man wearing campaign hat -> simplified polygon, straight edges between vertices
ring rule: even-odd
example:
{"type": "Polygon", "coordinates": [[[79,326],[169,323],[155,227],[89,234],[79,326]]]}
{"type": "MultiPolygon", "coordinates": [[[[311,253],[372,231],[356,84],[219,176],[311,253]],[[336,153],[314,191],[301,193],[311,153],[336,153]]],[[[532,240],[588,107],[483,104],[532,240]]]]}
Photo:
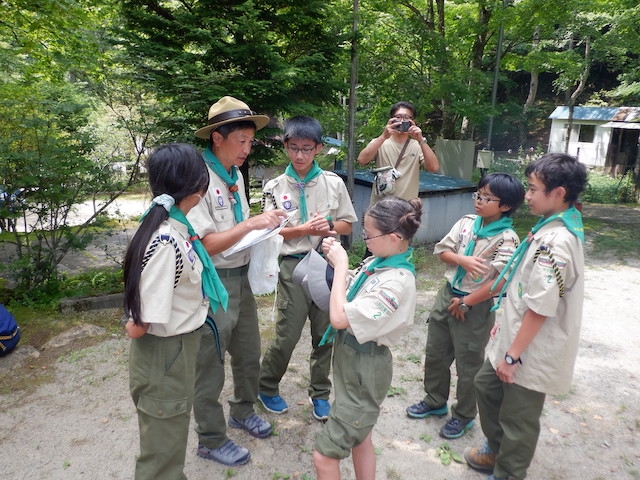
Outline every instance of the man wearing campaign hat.
{"type": "Polygon", "coordinates": [[[209,141],[202,157],[209,168],[210,179],[209,187],[202,201],[189,212],[188,218],[204,244],[229,295],[229,304],[226,312],[219,309],[215,314],[210,311],[204,329],[197,360],[194,411],[199,442],[197,452],[199,456],[230,466],[242,465],[249,461],[251,455],[247,449],[236,444],[227,437],[223,406],[219,399],[225,380],[224,358],[227,351],[230,355],[234,387],[234,395],[229,401],[230,408],[228,426],[246,431],[255,438],[265,438],[271,435],[272,429],[269,423],[255,414],[254,407],[258,392],[261,346],[256,303],[247,278],[250,250],[246,249],[226,256],[222,253],[251,231],[277,227],[286,212],[273,210],[250,218],[242,173],[238,169],[246,160],[251,151],[255,132],[269,124],[269,117],[256,114],[244,102],[226,95],[211,106],[208,116],[208,124],[195,132],[197,137],[209,141]]]}

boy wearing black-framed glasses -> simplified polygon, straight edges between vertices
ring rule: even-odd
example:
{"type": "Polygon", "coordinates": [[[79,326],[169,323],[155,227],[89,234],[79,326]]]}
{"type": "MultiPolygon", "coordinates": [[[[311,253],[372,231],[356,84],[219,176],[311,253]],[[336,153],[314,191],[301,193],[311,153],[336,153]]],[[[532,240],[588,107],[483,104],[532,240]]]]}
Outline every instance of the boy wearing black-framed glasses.
{"type": "Polygon", "coordinates": [[[440,430],[440,436],[449,439],[459,438],[472,428],[477,410],[473,379],[483,363],[485,350],[495,319],[492,294],[489,288],[519,244],[519,239],[512,226],[511,214],[517,210],[524,201],[524,188],[521,181],[507,173],[491,173],[482,178],[474,195],[475,214],[465,215],[455,224],[447,235],[435,246],[434,251],[447,266],[445,273],[446,283],[438,293],[429,317],[425,359],[424,390],[426,394],[424,399],[406,409],[407,415],[411,418],[441,417],[447,415],[451,376],[450,367],[455,359],[458,379],[456,392],[457,402],[451,406],[451,417],[440,430]]]}

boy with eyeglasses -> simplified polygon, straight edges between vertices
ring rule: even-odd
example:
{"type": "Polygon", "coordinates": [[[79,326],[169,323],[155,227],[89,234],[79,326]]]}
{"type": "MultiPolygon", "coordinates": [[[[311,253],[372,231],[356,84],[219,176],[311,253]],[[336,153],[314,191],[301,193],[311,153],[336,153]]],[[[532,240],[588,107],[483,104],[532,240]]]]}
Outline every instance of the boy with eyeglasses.
{"type": "Polygon", "coordinates": [[[440,430],[440,436],[449,439],[459,438],[472,428],[477,411],[473,380],[484,361],[484,354],[495,319],[491,286],[518,246],[519,239],[512,226],[511,216],[524,202],[524,188],[520,180],[506,173],[490,173],[481,179],[474,197],[476,215],[465,215],[455,224],[447,235],[435,246],[434,251],[447,266],[445,273],[446,283],[439,291],[429,316],[425,358],[424,386],[425,398],[405,410],[410,418],[422,418],[447,415],[451,376],[450,367],[455,359],[458,380],[456,391],[457,402],[451,407],[451,417],[440,430]]]}
{"type": "MultiPolygon", "coordinates": [[[[410,103],[402,101],[391,106],[390,117],[381,135],[373,139],[360,153],[357,159],[359,164],[366,165],[375,159],[375,168],[387,167],[394,167],[400,175],[396,178],[394,195],[407,200],[418,197],[420,166],[431,172],[437,172],[439,168],[439,161],[423,135],[420,127],[415,124],[416,108],[410,103]],[[402,158],[398,161],[402,153],[402,158]]],[[[372,206],[379,199],[373,187],[370,203],[372,206]]]]}
{"type": "Polygon", "coordinates": [[[321,420],[328,418],[330,409],[329,398],[331,386],[329,375],[332,351],[332,344],[319,345],[323,335],[329,324],[328,312],[324,312],[306,296],[302,286],[293,282],[293,272],[298,264],[311,249],[318,248],[323,237],[349,234],[357,217],[344,182],[336,173],[321,170],[314,158],[322,150],[322,127],[316,119],[306,116],[295,116],[285,122],[283,140],[290,162],[284,173],[266,184],[263,193],[263,211],[282,210],[293,213],[288,223],[280,232],[284,239],[282,249],[277,292],[278,310],[274,340],[265,353],[261,364],[260,383],[258,398],[268,411],[281,414],[288,410],[288,404],[279,394],[279,384],[287,370],[290,359],[307,319],[309,317],[312,341],[312,350],[310,358],[310,382],[308,392],[314,418],[321,420]]]}
{"type": "Polygon", "coordinates": [[[495,282],[494,292],[506,293],[504,313],[490,352],[474,380],[482,429],[487,438],[484,447],[466,448],[463,456],[471,468],[491,474],[486,480],[521,480],[527,477],[527,471],[534,456],[540,432],[540,419],[547,395],[563,395],[569,393],[579,344],[584,295],[584,232],[582,217],[574,205],[587,183],[587,168],[574,157],[561,153],[549,153],[530,163],[525,170],[528,185],[526,200],[531,213],[541,217],[505,267],[505,283],[495,282]]]}

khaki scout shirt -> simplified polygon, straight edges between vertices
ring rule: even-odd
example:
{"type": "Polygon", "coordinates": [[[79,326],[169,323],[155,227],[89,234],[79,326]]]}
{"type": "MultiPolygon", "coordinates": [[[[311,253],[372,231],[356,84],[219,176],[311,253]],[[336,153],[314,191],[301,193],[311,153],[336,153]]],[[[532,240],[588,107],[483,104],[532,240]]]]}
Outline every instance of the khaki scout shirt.
{"type": "MultiPolygon", "coordinates": [[[[479,289],[487,281],[492,281],[502,270],[519,244],[519,238],[513,229],[508,229],[492,237],[476,239],[476,244],[472,256],[483,258],[486,266],[492,267],[484,276],[472,278],[468,275],[465,275],[457,288],[463,292],[470,293],[479,289]]],[[[462,255],[473,235],[473,225],[477,216],[472,214],[462,217],[442,240],[435,245],[434,254],[438,254],[449,251],[462,255]]],[[[455,277],[458,266],[448,264],[444,275],[450,285],[455,277]]]]}
{"type": "Polygon", "coordinates": [[[166,337],[192,332],[204,324],[209,306],[209,300],[204,297],[201,277],[203,266],[192,245],[185,225],[173,219],[169,219],[162,224],[149,243],[145,257],[148,259],[142,271],[140,282],[140,291],[142,320],[149,325],[148,334],[166,337]]]}
{"type": "MultiPolygon", "coordinates": [[[[309,220],[316,212],[323,217],[331,216],[333,222],[342,221],[353,223],[358,220],[344,181],[339,176],[332,172],[323,171],[320,175],[307,183],[304,189],[309,220]]],[[[284,174],[269,181],[264,188],[264,211],[281,209],[287,212],[297,210],[290,219],[287,226],[297,226],[302,224],[299,208],[299,190],[294,179],[284,174]]],[[[322,240],[322,236],[304,236],[291,239],[284,242],[281,251],[281,255],[288,255],[306,253],[317,247],[322,240]]]]}
{"type": "MultiPolygon", "coordinates": [[[[203,199],[200,203],[190,210],[187,217],[197,234],[202,238],[209,233],[216,232],[222,232],[228,230],[236,225],[232,200],[233,196],[225,182],[209,168],[210,180],[209,187],[203,199]]],[[[246,249],[225,257],[220,253],[210,257],[216,268],[232,268],[241,267],[249,263],[250,249],[246,249]]],[[[245,221],[250,215],[250,208],[246,198],[244,182],[242,174],[239,170],[236,184],[239,188],[238,193],[242,206],[245,221]]]]}
{"type": "MultiPolygon", "coordinates": [[[[416,304],[416,290],[415,277],[410,271],[400,268],[381,268],[375,270],[373,274],[369,276],[352,301],[345,304],[344,310],[350,325],[348,329],[356,338],[360,344],[373,340],[379,345],[392,346],[399,341],[404,331],[413,323],[416,304]]],[[[363,269],[375,258],[371,256],[364,262],[363,269]]],[[[355,279],[355,274],[351,281],[355,279]]]]}
{"type": "Polygon", "coordinates": [[[494,368],[503,360],[521,326],[523,316],[528,309],[547,317],[539,331],[521,356],[522,364],[518,365],[515,375],[515,383],[531,390],[554,395],[567,393],[570,388],[578,348],[582,316],[584,288],[584,258],[582,242],[567,230],[560,219],[543,226],[535,235],[507,290],[507,295],[503,302],[505,306],[502,323],[489,357],[494,368]],[[554,260],[565,289],[564,295],[560,297],[560,285],[555,273],[554,260]],[[538,249],[543,245],[550,249],[553,259],[538,249]]]}

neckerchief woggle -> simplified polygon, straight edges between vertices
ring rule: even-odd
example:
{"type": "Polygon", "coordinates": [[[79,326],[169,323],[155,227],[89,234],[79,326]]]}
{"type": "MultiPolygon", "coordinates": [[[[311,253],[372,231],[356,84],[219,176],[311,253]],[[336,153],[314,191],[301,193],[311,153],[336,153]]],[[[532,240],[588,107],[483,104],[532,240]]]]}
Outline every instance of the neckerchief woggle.
{"type": "Polygon", "coordinates": [[[237,184],[238,178],[238,173],[236,165],[232,165],[230,172],[227,171],[221,163],[219,159],[214,155],[211,149],[211,143],[209,142],[202,155],[205,162],[225,183],[232,194],[233,198],[232,202],[236,224],[241,223],[244,219],[242,209],[242,205],[238,191],[239,188],[237,184]]]}
{"type": "MultiPolygon", "coordinates": [[[[479,238],[487,238],[498,234],[513,227],[513,220],[509,217],[502,217],[498,220],[494,221],[483,227],[482,225],[483,219],[479,214],[475,220],[472,227],[472,236],[464,251],[464,256],[470,256],[473,254],[476,244],[476,240],[479,238]]],[[[451,283],[452,288],[465,294],[469,294],[459,288],[460,285],[467,272],[463,267],[459,266],[458,267],[451,283]]]]}
{"type": "Polygon", "coordinates": [[[307,183],[317,177],[322,173],[322,169],[318,166],[316,161],[314,160],[311,168],[302,181],[293,168],[291,163],[286,167],[285,174],[286,175],[294,179],[299,190],[299,202],[300,214],[302,223],[306,223],[308,219],[308,214],[304,189],[307,183]]]}
{"type": "Polygon", "coordinates": [[[534,234],[544,226],[557,219],[561,220],[568,231],[574,235],[584,244],[584,231],[581,214],[573,205],[570,208],[564,211],[546,218],[541,218],[531,230],[524,241],[517,248],[491,287],[492,292],[508,272],[505,283],[501,289],[496,303],[491,309],[492,312],[498,309],[505,292],[524,256],[529,246],[534,234]]]}
{"type": "MultiPolygon", "coordinates": [[[[346,296],[347,302],[351,302],[356,296],[368,277],[372,275],[375,269],[384,268],[402,268],[410,271],[415,277],[415,267],[413,261],[413,250],[410,246],[405,252],[388,257],[377,257],[368,265],[366,269],[362,269],[349,288],[346,296]]],[[[318,346],[333,342],[337,330],[329,324],[318,346]]]]}

